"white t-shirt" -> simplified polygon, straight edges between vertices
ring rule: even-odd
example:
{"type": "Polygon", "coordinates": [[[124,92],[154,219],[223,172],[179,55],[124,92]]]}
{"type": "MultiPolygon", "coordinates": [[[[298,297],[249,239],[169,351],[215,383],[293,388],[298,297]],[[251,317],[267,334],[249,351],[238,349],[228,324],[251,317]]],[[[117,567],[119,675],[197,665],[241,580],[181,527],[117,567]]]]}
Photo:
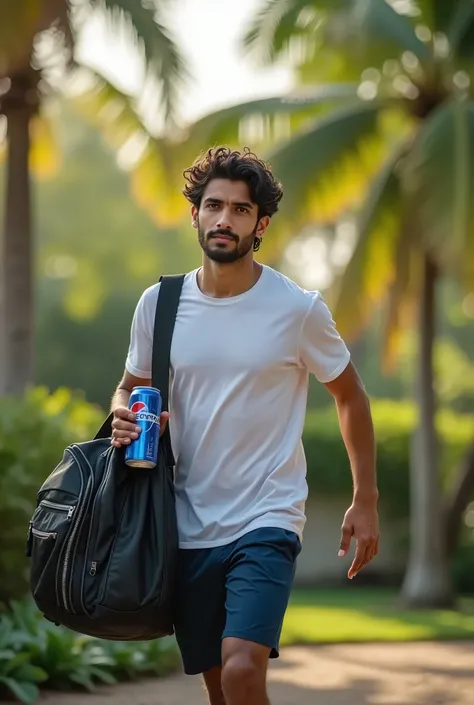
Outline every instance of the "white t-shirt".
{"type": "MultiPolygon", "coordinates": [[[[170,429],[176,463],[175,480],[180,548],[208,548],[227,544],[259,527],[277,527],[293,531],[302,537],[305,520],[305,503],[307,496],[306,463],[301,439],[305,418],[309,372],[325,384],[342,374],[350,359],[349,351],[337,332],[329,310],[319,292],[307,292],[275,270],[265,266],[258,281],[248,292],[229,298],[214,298],[203,294],[197,283],[197,270],[186,275],[171,348],[170,429]]],[[[131,340],[126,367],[132,375],[150,379],[155,308],[160,285],[156,284],[145,291],[136,308],[131,331],[131,340]]]]}

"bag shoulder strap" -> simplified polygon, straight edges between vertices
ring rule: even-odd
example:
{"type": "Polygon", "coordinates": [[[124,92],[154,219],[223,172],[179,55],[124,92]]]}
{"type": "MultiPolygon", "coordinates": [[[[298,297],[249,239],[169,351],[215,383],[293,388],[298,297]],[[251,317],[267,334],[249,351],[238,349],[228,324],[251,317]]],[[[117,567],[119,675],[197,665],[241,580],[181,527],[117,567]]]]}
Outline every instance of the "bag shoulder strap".
{"type": "Polygon", "coordinates": [[[179,302],[185,275],[168,275],[160,278],[160,289],[155,312],[152,359],[152,385],[160,390],[162,398],[163,410],[169,411],[169,385],[170,355],[172,339],[179,302]]]}
{"type": "MultiPolygon", "coordinates": [[[[160,278],[160,289],[155,312],[152,360],[152,385],[160,390],[162,397],[163,410],[168,411],[169,399],[169,378],[171,345],[178,306],[185,275],[167,275],[160,278]]],[[[112,434],[112,425],[113,415],[111,412],[104,422],[94,438],[99,439],[109,438],[112,434]]],[[[171,468],[175,464],[171,446],[172,445],[168,426],[162,438],[165,446],[167,461],[171,468]]]]}
{"type": "MultiPolygon", "coordinates": [[[[160,390],[162,398],[162,410],[169,411],[169,405],[170,351],[178,307],[185,275],[169,275],[160,277],[160,288],[155,313],[152,358],[152,385],[160,390]]],[[[169,428],[168,426],[160,441],[164,443],[168,467],[173,467],[175,463],[171,443],[169,428]]]]}

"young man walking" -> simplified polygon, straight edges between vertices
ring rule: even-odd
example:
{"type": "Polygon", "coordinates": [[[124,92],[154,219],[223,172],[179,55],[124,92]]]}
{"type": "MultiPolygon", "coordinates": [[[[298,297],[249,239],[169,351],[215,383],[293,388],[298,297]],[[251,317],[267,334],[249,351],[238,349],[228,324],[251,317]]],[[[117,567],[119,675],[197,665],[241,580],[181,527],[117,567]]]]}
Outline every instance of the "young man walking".
{"type": "MultiPolygon", "coordinates": [[[[309,373],[313,373],[334,397],[353,476],[353,499],[343,521],[339,556],[348,553],[352,536],[356,541],[356,553],[348,575],[352,578],[377,554],[379,538],[373,426],[367,395],[321,294],[304,290],[287,278],[254,259],[283,195],[282,187],[265,164],[248,150],[237,152],[221,147],[210,150],[185,172],[184,194],[191,204],[192,223],[203,252],[202,267],[186,275],[171,350],[170,430],[176,462],[175,483],[180,548],[176,632],[186,674],[203,674],[211,705],[267,705],[266,678],[268,659],[278,656],[280,632],[292,585],[305,522],[306,466],[301,439],[305,416],[309,373]]],[[[125,373],[114,396],[113,445],[125,446],[138,435],[127,405],[133,386],[150,384],[154,314],[159,288],[158,283],[144,292],[134,314],[125,373]]],[[[163,413],[162,431],[170,416],[163,413]]]]}

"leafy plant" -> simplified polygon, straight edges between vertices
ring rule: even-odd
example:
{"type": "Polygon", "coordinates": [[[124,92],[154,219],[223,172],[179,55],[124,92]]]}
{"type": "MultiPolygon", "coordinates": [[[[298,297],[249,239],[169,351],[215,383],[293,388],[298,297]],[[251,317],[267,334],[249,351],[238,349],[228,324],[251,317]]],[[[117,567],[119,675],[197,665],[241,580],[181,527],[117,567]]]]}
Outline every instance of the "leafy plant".
{"type": "Polygon", "coordinates": [[[48,675],[43,685],[53,690],[65,690],[75,684],[92,691],[95,685],[95,680],[108,684],[114,684],[116,680],[109,671],[114,665],[113,659],[107,655],[98,641],[77,634],[66,629],[60,629],[43,619],[32,601],[21,603],[15,602],[12,606],[12,622],[21,634],[29,636],[24,641],[23,648],[29,659],[48,675]]]}
{"type": "Polygon", "coordinates": [[[14,695],[27,705],[34,703],[39,695],[38,684],[51,690],[66,691],[77,688],[82,688],[91,691],[99,684],[111,685],[122,680],[130,680],[145,676],[163,676],[178,668],[179,658],[174,639],[170,638],[149,642],[109,642],[81,635],[50,623],[41,616],[32,600],[12,602],[10,613],[0,616],[0,685],[4,687],[0,697],[9,693],[14,695]]]}
{"type": "Polygon", "coordinates": [[[47,673],[39,667],[32,664],[29,652],[20,650],[27,642],[26,634],[16,631],[13,620],[4,615],[0,620],[0,699],[9,693],[13,695],[27,705],[34,703],[39,695],[38,684],[46,681],[48,677],[47,673]]]}
{"type": "Polygon", "coordinates": [[[106,653],[110,656],[114,663],[112,671],[117,678],[133,680],[139,677],[148,676],[163,676],[179,667],[179,656],[174,638],[169,637],[158,640],[146,642],[141,642],[132,644],[125,642],[104,642],[103,647],[106,653]]]}

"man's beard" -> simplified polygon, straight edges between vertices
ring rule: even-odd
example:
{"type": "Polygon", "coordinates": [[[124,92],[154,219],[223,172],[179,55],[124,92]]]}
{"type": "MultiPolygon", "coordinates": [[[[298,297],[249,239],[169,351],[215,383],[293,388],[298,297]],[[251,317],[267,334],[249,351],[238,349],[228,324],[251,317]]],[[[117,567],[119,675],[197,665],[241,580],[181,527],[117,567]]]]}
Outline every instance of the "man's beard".
{"type": "Polygon", "coordinates": [[[258,225],[258,222],[251,234],[242,238],[230,231],[222,229],[212,230],[206,234],[199,223],[198,228],[198,236],[199,242],[204,252],[208,258],[217,263],[233,263],[245,257],[253,248],[258,225]],[[234,240],[235,246],[221,246],[213,241],[213,237],[219,234],[224,235],[234,240]]]}

